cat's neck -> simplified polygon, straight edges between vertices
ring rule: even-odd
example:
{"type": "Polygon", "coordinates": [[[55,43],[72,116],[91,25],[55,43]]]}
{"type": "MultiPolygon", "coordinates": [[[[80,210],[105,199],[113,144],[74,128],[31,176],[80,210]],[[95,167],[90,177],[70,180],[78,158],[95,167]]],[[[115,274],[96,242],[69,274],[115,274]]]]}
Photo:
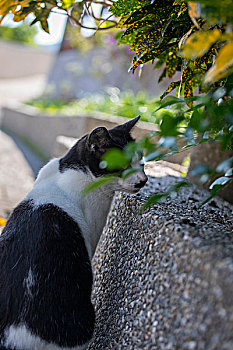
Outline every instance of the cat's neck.
{"type": "Polygon", "coordinates": [[[107,185],[92,191],[87,195],[83,196],[82,192],[94,179],[93,175],[88,171],[69,169],[63,172],[59,171],[59,159],[54,159],[47,164],[40,172],[37,178],[33,189],[29,198],[33,198],[35,204],[39,204],[52,203],[60,207],[78,223],[82,231],[90,257],[93,256],[101,234],[105,224],[114,193],[110,186],[107,185]]]}
{"type": "Polygon", "coordinates": [[[77,203],[78,208],[81,209],[84,219],[88,226],[88,235],[90,235],[90,240],[92,255],[93,256],[100,237],[106,222],[107,217],[110,207],[113,198],[114,192],[110,186],[106,185],[98,188],[90,192],[86,195],[83,195],[83,190],[96,179],[94,177],[89,171],[85,172],[81,170],[78,171],[71,169],[64,171],[60,176],[58,180],[58,185],[73,201],[77,203]]]}

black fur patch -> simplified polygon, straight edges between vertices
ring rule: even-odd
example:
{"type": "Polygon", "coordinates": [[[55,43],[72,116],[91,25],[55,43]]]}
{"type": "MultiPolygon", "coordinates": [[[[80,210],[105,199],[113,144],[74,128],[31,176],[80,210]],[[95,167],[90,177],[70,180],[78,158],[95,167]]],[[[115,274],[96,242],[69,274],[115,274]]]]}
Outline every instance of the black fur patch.
{"type": "Polygon", "coordinates": [[[59,168],[60,172],[64,172],[66,169],[70,169],[81,170],[84,172],[87,172],[87,165],[88,165],[86,161],[86,149],[85,144],[86,146],[87,135],[86,135],[79,140],[67,153],[64,157],[60,159],[59,164],[59,168]]]}
{"type": "Polygon", "coordinates": [[[0,344],[3,339],[4,330],[12,324],[16,326],[24,322],[32,333],[47,341],[65,347],[72,347],[86,343],[92,337],[94,325],[94,311],[91,303],[92,275],[91,265],[80,229],[76,222],[62,210],[52,204],[45,204],[33,209],[33,201],[23,201],[12,213],[0,237],[0,344]],[[28,289],[26,281],[30,268],[33,278],[28,289]]]}

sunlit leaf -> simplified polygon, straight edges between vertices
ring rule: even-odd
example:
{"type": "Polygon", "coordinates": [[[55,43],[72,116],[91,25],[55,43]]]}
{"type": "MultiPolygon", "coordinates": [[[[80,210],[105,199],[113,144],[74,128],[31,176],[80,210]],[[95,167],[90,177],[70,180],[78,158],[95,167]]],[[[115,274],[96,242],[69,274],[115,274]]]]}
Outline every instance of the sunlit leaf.
{"type": "Polygon", "coordinates": [[[189,156],[185,157],[182,162],[181,166],[184,167],[182,168],[187,170],[182,170],[181,172],[181,176],[184,177],[188,176],[187,175],[191,160],[190,154],[189,156]]]}
{"type": "MultiPolygon", "coordinates": [[[[119,0],[114,2],[110,9],[113,14],[117,17],[122,17],[124,18],[130,13],[141,7],[140,2],[139,4],[138,0],[119,0]]],[[[150,4],[150,1],[148,0],[143,1],[144,5],[150,4]]]]}
{"type": "Polygon", "coordinates": [[[197,57],[200,57],[204,55],[210,48],[213,44],[221,38],[221,31],[218,29],[214,29],[212,30],[200,32],[197,32],[191,35],[187,40],[181,51],[181,55],[185,57],[185,58],[194,59],[197,57]]]}
{"type": "Polygon", "coordinates": [[[188,2],[188,9],[190,17],[197,18],[201,17],[200,16],[200,7],[198,3],[194,2],[188,2]]]}
{"type": "Polygon", "coordinates": [[[229,42],[227,42],[220,50],[216,59],[215,62],[214,66],[208,71],[205,77],[204,81],[206,84],[209,83],[219,80],[221,77],[221,79],[228,74],[228,69],[233,66],[233,41],[229,42]]]}
{"type": "Polygon", "coordinates": [[[63,0],[62,3],[62,8],[67,9],[69,9],[75,2],[75,0],[63,0]]]}
{"type": "Polygon", "coordinates": [[[7,220],[1,217],[0,218],[0,226],[5,226],[5,225],[7,221],[7,220]]]}

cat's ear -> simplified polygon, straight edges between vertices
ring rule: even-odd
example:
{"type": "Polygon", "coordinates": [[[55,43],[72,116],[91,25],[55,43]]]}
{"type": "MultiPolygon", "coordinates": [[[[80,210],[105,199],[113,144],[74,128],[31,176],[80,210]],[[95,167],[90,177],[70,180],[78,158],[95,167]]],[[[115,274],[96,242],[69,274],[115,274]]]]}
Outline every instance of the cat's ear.
{"type": "Polygon", "coordinates": [[[88,136],[87,142],[88,146],[91,150],[98,149],[103,149],[111,143],[111,139],[110,135],[108,131],[105,127],[98,127],[91,131],[91,132],[88,136]]]}
{"type": "Polygon", "coordinates": [[[114,128],[115,130],[120,131],[124,133],[130,133],[130,132],[135,125],[137,123],[141,116],[140,115],[135,118],[130,120],[129,121],[114,128]]]}

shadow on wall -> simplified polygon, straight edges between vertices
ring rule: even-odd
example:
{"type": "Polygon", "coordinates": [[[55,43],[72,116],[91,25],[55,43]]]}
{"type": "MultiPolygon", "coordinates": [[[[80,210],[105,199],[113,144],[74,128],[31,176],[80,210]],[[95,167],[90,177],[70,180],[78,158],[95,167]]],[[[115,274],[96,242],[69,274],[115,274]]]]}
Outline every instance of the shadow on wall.
{"type": "Polygon", "coordinates": [[[40,169],[45,165],[45,161],[44,161],[37,155],[35,151],[32,150],[32,145],[30,145],[30,146],[25,143],[27,143],[24,139],[23,141],[19,138],[12,134],[9,134],[9,132],[6,134],[11,137],[19,151],[23,154],[24,157],[32,171],[34,176],[34,178],[36,178],[40,169]]]}

